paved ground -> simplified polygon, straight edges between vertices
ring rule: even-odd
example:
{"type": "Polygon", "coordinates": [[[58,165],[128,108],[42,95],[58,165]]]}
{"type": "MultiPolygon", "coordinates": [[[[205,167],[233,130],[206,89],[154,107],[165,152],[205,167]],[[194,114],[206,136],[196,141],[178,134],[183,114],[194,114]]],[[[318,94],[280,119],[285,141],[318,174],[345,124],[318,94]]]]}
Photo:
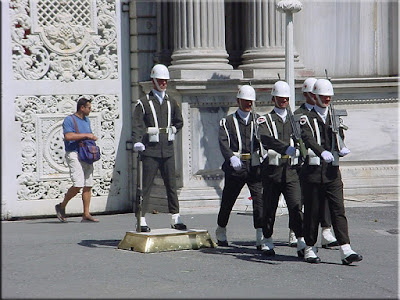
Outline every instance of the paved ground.
{"type": "MultiPolygon", "coordinates": [[[[398,198],[360,197],[346,202],[352,248],[364,256],[364,261],[347,267],[341,264],[338,250],[328,250],[320,248],[318,253],[323,262],[317,265],[308,264],[296,257],[296,250],[287,246],[288,230],[288,217],[284,214],[277,217],[274,234],[277,255],[273,258],[263,257],[254,247],[255,232],[252,226],[252,217],[250,212],[236,211],[232,213],[228,227],[228,237],[231,243],[231,247],[154,253],[142,253],[117,249],[118,244],[128,231],[134,230],[134,214],[104,215],[98,216],[101,222],[97,224],[80,223],[80,217],[69,218],[69,223],[64,224],[53,218],[2,222],[2,298],[58,299],[63,298],[275,298],[348,298],[398,299],[398,198]]],[[[197,229],[206,229],[215,241],[216,213],[200,214],[193,212],[182,217],[189,227],[197,229]]],[[[164,213],[147,216],[149,225],[153,228],[168,228],[170,216],[164,213]]]]}

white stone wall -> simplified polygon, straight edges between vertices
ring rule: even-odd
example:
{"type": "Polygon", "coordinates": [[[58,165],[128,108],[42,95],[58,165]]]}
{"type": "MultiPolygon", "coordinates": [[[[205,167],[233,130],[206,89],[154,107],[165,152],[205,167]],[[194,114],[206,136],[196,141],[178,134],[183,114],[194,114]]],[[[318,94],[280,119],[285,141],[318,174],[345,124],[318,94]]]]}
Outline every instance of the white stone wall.
{"type": "Polygon", "coordinates": [[[324,76],[324,69],[328,69],[331,76],[344,78],[359,77],[368,77],[398,75],[399,60],[398,29],[398,16],[399,10],[398,1],[387,1],[377,0],[365,1],[361,0],[345,1],[325,1],[303,0],[303,9],[294,16],[294,43],[305,66],[315,71],[316,76],[324,76]]]}

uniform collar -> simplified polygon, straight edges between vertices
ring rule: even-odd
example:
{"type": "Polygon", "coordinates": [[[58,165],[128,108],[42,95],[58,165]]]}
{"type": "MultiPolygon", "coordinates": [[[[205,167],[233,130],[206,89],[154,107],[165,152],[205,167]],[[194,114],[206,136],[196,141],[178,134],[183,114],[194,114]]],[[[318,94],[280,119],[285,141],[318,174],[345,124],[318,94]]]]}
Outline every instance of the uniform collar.
{"type": "Polygon", "coordinates": [[[239,109],[237,109],[237,113],[238,115],[245,123],[247,126],[250,116],[250,112],[245,112],[239,109]]]}

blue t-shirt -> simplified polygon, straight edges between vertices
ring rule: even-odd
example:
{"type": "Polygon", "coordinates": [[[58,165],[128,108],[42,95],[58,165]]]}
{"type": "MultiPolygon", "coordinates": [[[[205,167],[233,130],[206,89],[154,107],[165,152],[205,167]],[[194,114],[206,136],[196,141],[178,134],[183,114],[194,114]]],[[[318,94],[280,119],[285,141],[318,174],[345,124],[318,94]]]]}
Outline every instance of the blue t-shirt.
{"type": "MultiPolygon", "coordinates": [[[[92,133],[90,122],[89,118],[85,116],[84,119],[82,119],[74,115],[72,116],[70,115],[65,118],[63,122],[63,133],[64,135],[69,132],[73,132],[76,133],[75,126],[74,122],[73,122],[72,118],[74,118],[77,124],[78,129],[79,133],[92,133]]],[[[68,141],[64,139],[65,151],[69,152],[72,151],[77,151],[78,145],[78,141],[68,141]]]]}

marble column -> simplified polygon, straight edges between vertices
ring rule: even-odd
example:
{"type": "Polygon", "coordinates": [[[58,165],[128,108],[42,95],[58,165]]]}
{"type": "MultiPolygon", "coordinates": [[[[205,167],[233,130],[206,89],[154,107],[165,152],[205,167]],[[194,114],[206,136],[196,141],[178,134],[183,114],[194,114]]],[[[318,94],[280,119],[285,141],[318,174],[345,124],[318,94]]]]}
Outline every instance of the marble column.
{"type": "MultiPolygon", "coordinates": [[[[243,63],[239,67],[243,72],[245,78],[276,78],[278,81],[278,72],[283,81],[285,74],[285,20],[283,15],[276,11],[276,4],[274,0],[248,0],[246,10],[246,22],[247,26],[246,31],[246,49],[242,55],[243,63]]],[[[294,56],[295,68],[304,70],[304,66],[300,63],[298,54],[294,51],[294,56]]]]}
{"type": "Polygon", "coordinates": [[[156,52],[155,62],[163,64],[167,66],[171,64],[171,57],[173,46],[174,48],[173,42],[174,28],[172,22],[168,22],[168,20],[171,20],[173,10],[172,3],[168,1],[161,1],[157,3],[157,15],[159,16],[157,19],[157,54],[156,52]]]}
{"type": "Polygon", "coordinates": [[[186,78],[206,79],[233,78],[238,79],[242,78],[242,72],[234,69],[229,63],[228,58],[228,54],[225,47],[225,24],[224,1],[186,0],[178,0],[173,3],[174,37],[174,50],[172,56],[172,64],[169,68],[173,78],[186,78]]]}

